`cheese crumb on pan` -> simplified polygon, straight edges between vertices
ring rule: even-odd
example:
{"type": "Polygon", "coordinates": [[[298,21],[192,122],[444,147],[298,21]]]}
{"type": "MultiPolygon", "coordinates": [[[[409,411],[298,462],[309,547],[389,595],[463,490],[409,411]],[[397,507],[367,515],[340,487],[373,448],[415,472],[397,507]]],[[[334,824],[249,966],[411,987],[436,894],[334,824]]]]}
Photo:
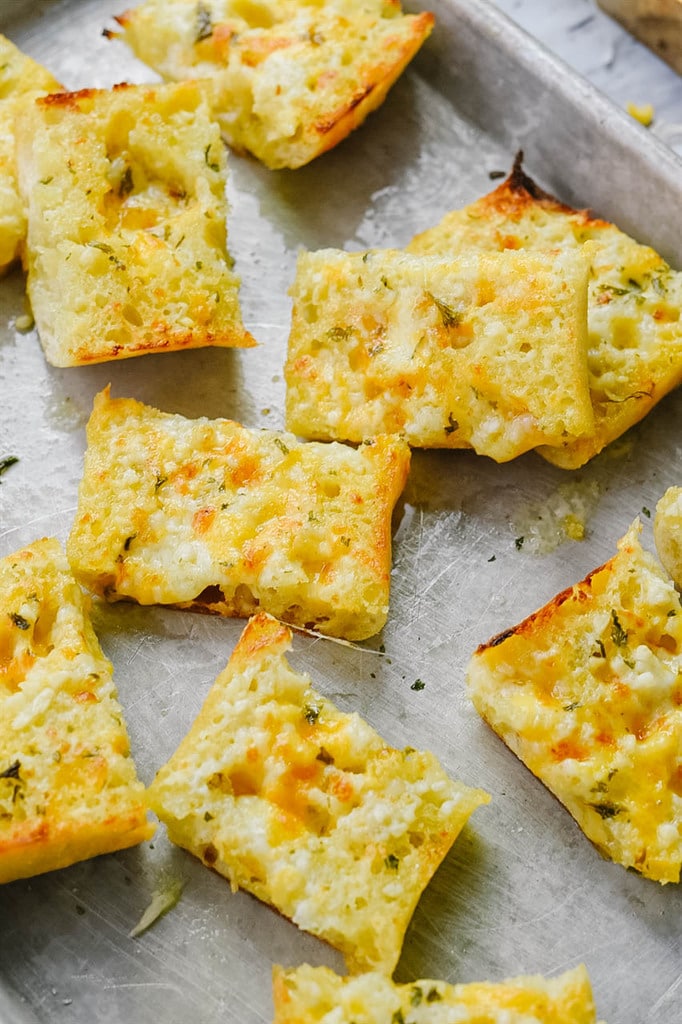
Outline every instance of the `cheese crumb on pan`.
{"type": "Polygon", "coordinates": [[[71,574],[58,541],[44,538],[0,561],[0,883],[23,878],[65,866],[96,855],[128,847],[149,838],[155,829],[147,822],[144,790],[136,775],[123,718],[112,679],[111,666],[102,653],[88,617],[88,603],[71,574]]]}
{"type": "Polygon", "coordinates": [[[420,894],[473,811],[490,797],[449,779],[432,754],[408,748],[402,751],[391,748],[356,714],[343,714],[311,687],[309,677],[293,672],[284,656],[291,644],[291,630],[261,612],[249,621],[228,664],[214,684],[195,723],[169,762],[160,770],[149,791],[150,804],[168,828],[170,838],[229,879],[234,889],[242,888],[270,904],[301,927],[342,950],[350,970],[377,969],[391,973],[400,955],[403,937],[420,894]]]}
{"type": "Polygon", "coordinates": [[[581,250],[589,240],[590,247],[584,250],[590,263],[588,295],[589,383],[596,427],[589,436],[544,444],[537,449],[545,459],[565,469],[579,468],[640,419],[666,394],[682,382],[682,273],[674,271],[653,249],[638,243],[609,222],[594,217],[586,210],[575,210],[542,191],[523,171],[519,156],[511,174],[497,189],[466,207],[447,214],[439,224],[414,238],[407,249],[415,254],[444,256],[469,251],[558,249],[566,251],[581,250]]]}
{"type": "Polygon", "coordinates": [[[406,481],[410,458],[408,445],[396,437],[380,436],[356,450],[342,445],[303,444],[290,434],[247,429],[229,420],[188,419],[159,411],[130,399],[111,399],[108,390],[97,396],[87,432],[88,445],[76,519],[67,548],[76,575],[84,584],[111,600],[126,598],[145,604],[167,604],[228,615],[249,616],[259,607],[286,621],[352,640],[366,638],[382,629],[388,610],[391,558],[391,513],[406,481]]]}
{"type": "Polygon", "coordinates": [[[679,880],[682,857],[682,607],[676,590],[655,559],[641,548],[637,522],[620,542],[618,555],[528,618],[477,649],[468,668],[469,694],[482,717],[560,800],[604,856],[661,883],[679,880]]]}
{"type": "Polygon", "coordinates": [[[293,315],[285,373],[287,426],[295,432],[311,438],[357,441],[382,431],[401,433],[413,447],[472,448],[499,461],[508,460],[542,443],[554,443],[592,431],[593,419],[587,379],[585,310],[588,265],[580,253],[485,253],[448,259],[422,258],[391,250],[357,253],[324,250],[300,255],[293,289],[293,315]]]}
{"type": "Polygon", "coordinates": [[[111,91],[92,89],[40,98],[17,122],[19,184],[27,206],[28,236],[27,246],[28,290],[41,342],[48,361],[57,366],[72,366],[144,354],[205,346],[249,346],[255,343],[242,324],[238,301],[238,281],[226,249],[225,153],[217,125],[212,121],[201,90],[196,83],[166,86],[117,86],[111,91]]]}
{"type": "Polygon", "coordinates": [[[18,188],[15,152],[15,120],[23,107],[32,103],[38,96],[60,90],[61,86],[51,73],[18,49],[9,39],[0,34],[0,274],[4,273],[13,261],[19,257],[26,234],[26,220],[23,203],[18,188]]]}
{"type": "Polygon", "coordinates": [[[682,588],[682,487],[670,487],[657,503],[654,521],[654,537],[658,553],[663,565],[674,581],[678,588],[682,588]]]}
{"type": "Polygon", "coordinates": [[[205,79],[214,112],[229,143],[238,150],[247,150],[271,168],[297,168],[336,145],[382,103],[389,89],[431,32],[434,20],[430,13],[403,15],[398,0],[246,0],[149,0],[116,18],[134,54],[168,80],[205,79]]]}
{"type": "Polygon", "coordinates": [[[452,984],[430,979],[399,985],[377,972],[342,978],[326,967],[315,967],[305,964],[297,968],[286,970],[276,964],[273,971],[274,1024],[352,1024],[360,1019],[364,1024],[396,1024],[403,1021],[412,1024],[598,1024],[589,977],[583,964],[549,980],[539,975],[517,977],[498,982],[477,982],[466,984],[452,984]]]}

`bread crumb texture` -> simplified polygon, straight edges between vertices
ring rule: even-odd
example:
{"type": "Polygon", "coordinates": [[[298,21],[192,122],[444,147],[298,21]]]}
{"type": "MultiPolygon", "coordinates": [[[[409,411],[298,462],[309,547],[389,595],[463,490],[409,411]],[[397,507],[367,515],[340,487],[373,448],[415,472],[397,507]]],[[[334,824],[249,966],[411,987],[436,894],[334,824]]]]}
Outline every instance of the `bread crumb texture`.
{"type": "Polygon", "coordinates": [[[567,470],[580,467],[645,415],[661,398],[682,382],[682,273],[673,270],[654,250],[633,240],[611,223],[565,205],[541,190],[522,170],[519,158],[509,178],[491,193],[464,208],[448,213],[438,225],[415,237],[407,248],[412,253],[444,256],[467,251],[554,249],[565,252],[583,249],[590,265],[587,308],[589,385],[595,421],[593,431],[586,436],[541,444],[538,452],[549,461],[567,470]]]}
{"type": "Polygon", "coordinates": [[[5,36],[0,35],[0,275],[20,256],[26,233],[26,218],[18,187],[15,151],[15,119],[23,108],[32,104],[37,97],[61,89],[60,83],[48,71],[21,51],[5,36]]]}
{"type": "Polygon", "coordinates": [[[430,979],[399,985],[377,972],[342,978],[326,967],[313,967],[306,964],[290,970],[275,965],[273,973],[274,1024],[350,1024],[361,1019],[366,1024],[389,1024],[403,1021],[407,1024],[598,1024],[589,978],[585,967],[581,965],[554,978],[538,976],[522,976],[498,982],[452,984],[430,979]]]}
{"type": "Polygon", "coordinates": [[[128,847],[150,837],[155,829],[147,822],[144,790],[136,775],[120,705],[117,700],[110,663],[104,657],[89,620],[87,601],[70,573],[64,553],[56,539],[42,539],[0,561],[0,883],[23,878],[65,866],[96,855],[128,847]]]}
{"type": "Polygon", "coordinates": [[[28,211],[27,260],[28,290],[40,338],[48,361],[57,366],[73,366],[144,354],[205,346],[248,346],[255,343],[241,323],[237,282],[226,247],[226,152],[201,90],[196,83],[156,86],[118,86],[111,90],[86,90],[41,98],[17,119],[17,157],[20,188],[28,211]]]}
{"type": "Polygon", "coordinates": [[[150,0],[116,19],[134,53],[167,80],[205,79],[213,109],[227,141],[236,149],[249,151],[271,168],[299,167],[337,144],[382,103],[389,89],[429,35],[435,22],[430,12],[404,15],[397,0],[200,0],[150,0]]]}
{"type": "Polygon", "coordinates": [[[323,250],[300,255],[293,289],[293,314],[285,374],[287,427],[309,438],[359,441],[375,432],[401,433],[412,446],[470,448],[504,462],[542,443],[554,443],[592,431],[593,418],[588,386],[585,314],[588,264],[581,253],[481,253],[453,258],[421,257],[390,250],[359,253],[323,250]]]}
{"type": "Polygon", "coordinates": [[[448,779],[433,755],[408,748],[402,751],[391,748],[356,714],[343,714],[311,687],[308,677],[292,671],[285,657],[291,638],[290,629],[261,612],[249,621],[227,666],[216,681],[194,725],[169,762],[159,772],[149,791],[151,806],[168,827],[169,837],[229,879],[234,889],[246,889],[302,927],[342,950],[351,971],[375,968],[390,974],[398,960],[406,928],[421,893],[475,807],[488,801],[488,795],[448,779]]]}
{"type": "Polygon", "coordinates": [[[343,445],[302,444],[291,434],[247,429],[229,420],[188,419],[158,411],[133,400],[110,398],[108,390],[97,396],[87,432],[88,445],[76,519],[66,550],[79,580],[110,600],[129,598],[143,604],[168,604],[227,615],[248,616],[259,607],[286,621],[350,639],[361,639],[378,632],[387,618],[391,562],[391,513],[406,481],[410,458],[408,445],[394,436],[379,436],[356,450],[343,445]]]}
{"type": "Polygon", "coordinates": [[[678,588],[682,588],[682,487],[670,487],[658,502],[654,520],[654,537],[658,553],[663,565],[672,578],[678,588]]]}
{"type": "Polygon", "coordinates": [[[682,849],[682,611],[677,591],[653,556],[641,549],[637,522],[620,542],[618,555],[527,619],[478,648],[469,665],[468,681],[470,696],[482,717],[561,801],[604,856],[661,883],[679,880],[682,849]]]}

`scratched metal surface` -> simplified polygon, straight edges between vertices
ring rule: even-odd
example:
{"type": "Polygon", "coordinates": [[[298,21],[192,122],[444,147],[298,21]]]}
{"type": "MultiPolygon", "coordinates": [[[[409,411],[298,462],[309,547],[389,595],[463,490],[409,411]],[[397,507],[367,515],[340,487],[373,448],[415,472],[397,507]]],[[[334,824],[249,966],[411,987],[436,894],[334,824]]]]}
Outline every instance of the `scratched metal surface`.
{"type": "MultiPolygon", "coordinates": [[[[590,970],[600,1015],[612,1024],[679,1024],[682,895],[603,861],[557,802],[480,722],[463,692],[465,664],[475,645],[521,618],[610,556],[631,519],[682,478],[681,393],[670,396],[627,438],[576,475],[564,474],[531,454],[503,467],[469,453],[416,453],[404,501],[396,518],[391,616],[381,638],[388,657],[297,636],[291,661],[343,707],[360,711],[392,744],[430,747],[453,775],[492,793],[492,805],[479,810],[426,891],[410,925],[397,975],[402,981],[427,976],[463,981],[533,972],[556,973],[584,960],[590,970]],[[593,500],[586,539],[541,554],[514,544],[520,532],[529,533],[541,503],[576,483],[593,500]],[[421,692],[410,689],[417,676],[426,684],[421,692]]],[[[20,457],[0,485],[0,556],[46,533],[66,539],[74,509],[84,443],[83,429],[95,393],[109,381],[115,391],[185,415],[231,416],[251,426],[281,427],[289,286],[296,247],[400,245],[452,208],[490,189],[489,172],[508,168],[516,148],[524,146],[529,171],[566,200],[592,206],[658,247],[682,267],[682,164],[666,149],[522,34],[493,7],[471,0],[434,3],[439,25],[427,49],[366,126],[332,153],[298,172],[269,173],[251,161],[231,158],[231,247],[241,274],[244,318],[262,346],[249,352],[197,351],[64,371],[47,367],[34,332],[18,333],[15,320],[23,311],[23,276],[18,270],[0,284],[0,453],[20,457]]],[[[0,1021],[19,1022],[257,1022],[270,1020],[270,964],[327,963],[341,970],[339,956],[245,894],[231,895],[228,884],[166,841],[161,829],[152,843],[0,890],[0,1021]],[[184,879],[184,893],[176,908],[139,939],[128,938],[163,876],[184,879]]],[[[148,782],[182,737],[241,631],[242,623],[119,605],[97,610],[96,623],[105,651],[111,657],[141,777],[148,782]]],[[[25,4],[4,2],[4,31],[72,87],[149,80],[149,72],[99,33],[115,9],[110,0],[52,0],[25,4]]],[[[528,17],[543,4],[505,2],[511,15],[528,17]]],[[[594,5],[574,0],[556,6],[562,16],[594,5]]],[[[552,24],[538,15],[532,23],[541,36],[552,24]]],[[[669,80],[652,73],[650,83],[667,91],[669,80]]],[[[652,545],[649,521],[644,517],[645,542],[652,545]]]]}

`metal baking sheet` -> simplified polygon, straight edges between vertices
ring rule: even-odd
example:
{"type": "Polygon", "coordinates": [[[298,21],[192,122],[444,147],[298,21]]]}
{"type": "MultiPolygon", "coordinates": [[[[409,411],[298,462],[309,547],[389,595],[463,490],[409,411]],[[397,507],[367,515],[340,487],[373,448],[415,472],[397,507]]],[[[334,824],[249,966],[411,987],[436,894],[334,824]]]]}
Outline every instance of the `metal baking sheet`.
{"type": "MultiPolygon", "coordinates": [[[[397,979],[428,977],[465,981],[535,972],[553,974],[585,961],[591,975],[599,1014],[610,1023],[678,1024],[682,1013],[682,893],[677,885],[662,887],[601,859],[566,812],[480,721],[464,694],[465,664],[476,645],[523,617],[612,555],[629,522],[682,479],[681,393],[664,400],[641,424],[577,474],[564,473],[531,454],[502,467],[468,452],[418,452],[395,524],[391,614],[383,635],[355,649],[297,635],[291,661],[344,709],[356,709],[393,744],[432,748],[452,775],[492,793],[492,804],[478,810],[423,896],[406,937],[397,979]],[[586,540],[541,546],[531,542],[538,516],[555,502],[577,498],[588,503],[586,540]]],[[[245,352],[201,350],[61,371],[47,366],[34,332],[18,332],[16,322],[24,311],[24,277],[18,269],[0,284],[0,454],[20,457],[0,485],[0,556],[46,534],[66,538],[74,512],[84,445],[84,427],[96,392],[111,381],[113,392],[190,416],[229,416],[255,428],[283,426],[283,366],[289,317],[288,293],[297,248],[399,246],[451,209],[491,189],[491,172],[508,169],[516,149],[524,148],[528,172],[569,203],[592,206],[682,266],[682,163],[668,150],[530,40],[491,5],[475,0],[440,0],[435,34],[379,112],[339,148],[297,172],[269,172],[250,159],[230,158],[230,247],[241,275],[243,315],[261,347],[245,352]]],[[[0,889],[0,1021],[254,1023],[271,1019],[270,974],[272,962],[342,965],[339,955],[245,894],[231,894],[228,883],[167,842],[161,828],[152,843],[0,889]],[[137,940],[128,937],[161,881],[182,878],[184,892],[177,906],[137,940]]],[[[116,677],[141,777],[148,782],[184,734],[242,630],[243,622],[120,605],[96,609],[96,626],[116,677]]],[[[153,78],[123,47],[100,36],[116,9],[111,0],[45,0],[0,5],[4,31],[72,88],[153,78]]],[[[650,520],[644,512],[644,540],[652,548],[650,520]]]]}

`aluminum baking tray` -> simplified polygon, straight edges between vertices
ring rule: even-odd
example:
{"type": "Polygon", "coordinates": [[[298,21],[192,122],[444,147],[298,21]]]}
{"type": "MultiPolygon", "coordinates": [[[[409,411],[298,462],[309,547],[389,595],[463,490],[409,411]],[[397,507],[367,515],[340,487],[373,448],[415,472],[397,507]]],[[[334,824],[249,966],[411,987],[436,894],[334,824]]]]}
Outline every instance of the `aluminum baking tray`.
{"type": "MultiPolygon", "coordinates": [[[[531,972],[557,973],[583,960],[591,973],[599,1014],[611,1024],[678,1024],[682,1016],[682,892],[678,886],[662,887],[601,859],[562,807],[481,722],[463,692],[465,664],[476,645],[526,615],[609,557],[632,518],[654,505],[667,486],[682,483],[681,392],[664,400],[644,422],[577,474],[564,473],[531,454],[504,466],[466,452],[418,452],[395,524],[391,616],[382,636],[355,649],[297,635],[291,661],[344,709],[356,709],[392,743],[432,748],[452,775],[492,793],[492,804],[478,811],[427,889],[410,925],[396,977],[465,981],[531,972]],[[586,539],[558,544],[533,542],[538,517],[561,500],[588,505],[586,539]]],[[[528,172],[568,202],[592,206],[682,266],[682,165],[674,155],[551,57],[490,5],[478,0],[440,0],[435,34],[380,110],[338,149],[297,172],[270,172],[248,159],[230,159],[230,246],[241,276],[244,317],[261,346],[250,351],[202,350],[64,370],[47,366],[34,332],[20,333],[15,324],[24,311],[24,278],[19,270],[0,283],[0,454],[20,457],[0,485],[0,556],[44,534],[66,538],[74,512],[87,421],[94,394],[110,381],[114,392],[191,416],[228,416],[255,427],[283,426],[283,368],[289,317],[288,291],[297,248],[400,246],[447,211],[490,189],[491,172],[508,169],[516,149],[524,148],[528,172]]],[[[152,843],[0,889],[0,1021],[254,1023],[271,1019],[270,972],[272,962],[342,964],[336,953],[245,894],[231,894],[228,883],[167,842],[161,828],[152,843]],[[128,937],[157,888],[169,877],[185,882],[180,902],[141,937],[128,937]]],[[[141,777],[148,782],[185,732],[218,671],[223,667],[244,623],[119,604],[96,609],[96,626],[115,673],[141,777]]],[[[150,72],[100,32],[119,8],[110,0],[45,0],[1,5],[4,31],[72,88],[151,79],[150,72]]],[[[644,512],[645,544],[652,545],[650,521],[644,512]]]]}

